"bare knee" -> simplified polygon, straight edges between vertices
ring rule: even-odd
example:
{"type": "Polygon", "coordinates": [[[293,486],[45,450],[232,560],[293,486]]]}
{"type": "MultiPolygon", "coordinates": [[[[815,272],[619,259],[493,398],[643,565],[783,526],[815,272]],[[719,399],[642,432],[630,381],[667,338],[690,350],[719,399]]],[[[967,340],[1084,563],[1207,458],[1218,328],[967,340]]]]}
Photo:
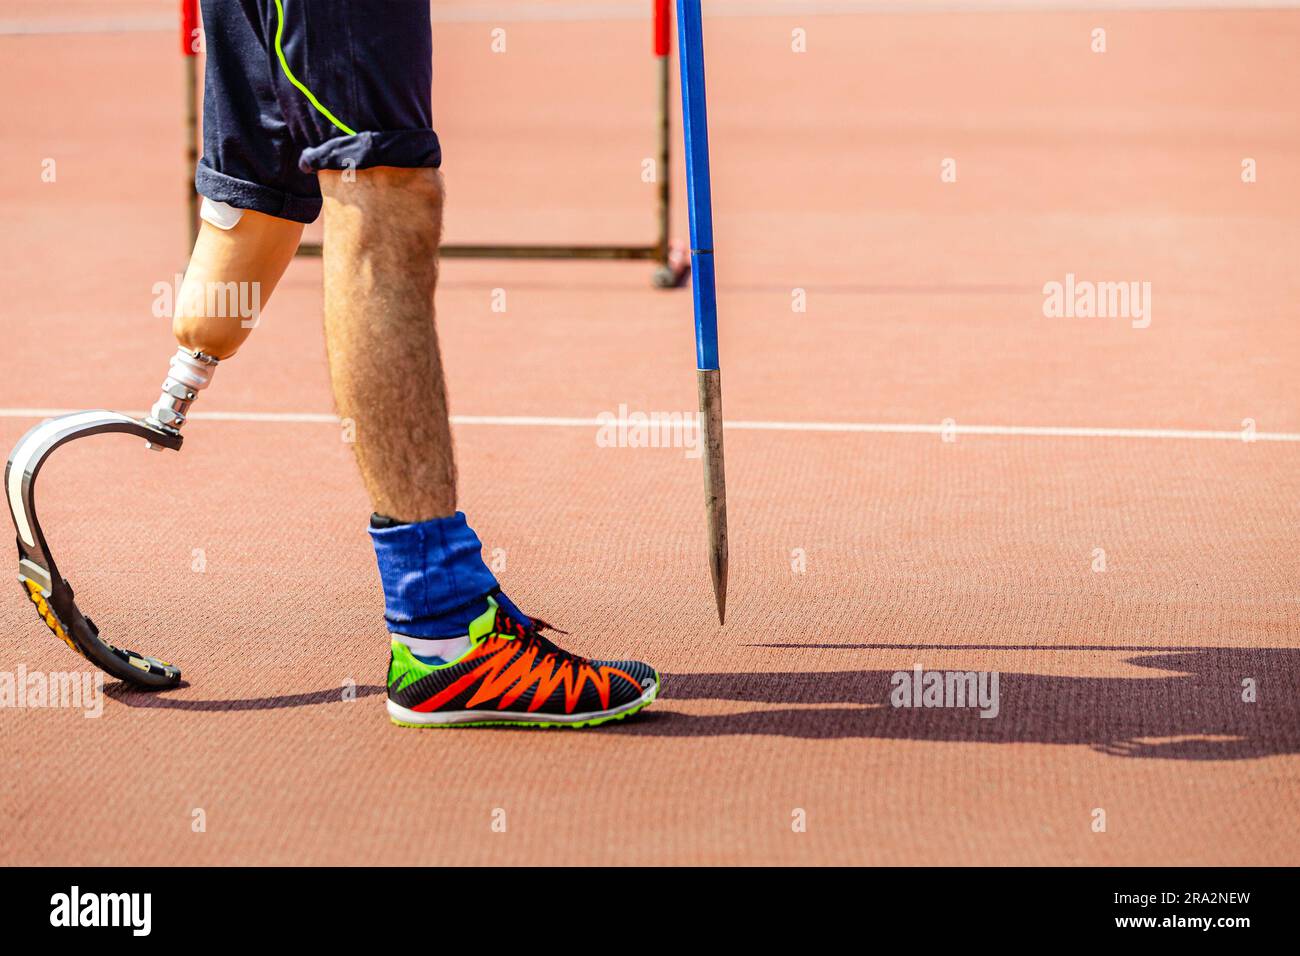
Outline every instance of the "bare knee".
{"type": "Polygon", "coordinates": [[[344,231],[352,233],[368,252],[397,242],[411,255],[432,256],[440,239],[444,188],[443,179],[439,170],[432,168],[375,167],[346,173],[330,170],[320,172],[319,179],[325,202],[325,225],[329,232],[344,231]]]}
{"type": "Polygon", "coordinates": [[[437,168],[375,167],[345,172],[327,169],[318,173],[321,190],[326,199],[343,206],[355,207],[362,212],[393,206],[423,205],[441,207],[444,193],[443,177],[437,168]]]}

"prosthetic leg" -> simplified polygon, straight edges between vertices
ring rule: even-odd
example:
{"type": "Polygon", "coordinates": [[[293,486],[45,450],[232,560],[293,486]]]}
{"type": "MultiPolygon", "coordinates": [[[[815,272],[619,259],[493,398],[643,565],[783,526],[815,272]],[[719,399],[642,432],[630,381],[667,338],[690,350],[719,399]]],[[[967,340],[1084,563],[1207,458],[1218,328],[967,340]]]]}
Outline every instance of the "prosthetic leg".
{"type": "Polygon", "coordinates": [[[10,452],[5,474],[5,491],[17,533],[18,579],[47,627],[73,650],[114,677],[141,688],[158,689],[175,686],[181,679],[180,669],[166,661],[114,646],[101,638],[97,626],[77,607],[71,585],[59,572],[38,519],[35,504],[35,485],[41,468],[53,451],[70,441],[102,433],[121,432],[145,439],[147,448],[179,450],[183,441],[180,431],[191,403],[210,381],[218,361],[210,356],[181,348],[173,358],[159,398],[146,418],[138,419],[110,410],[85,411],[49,419],[31,429],[10,452]]]}

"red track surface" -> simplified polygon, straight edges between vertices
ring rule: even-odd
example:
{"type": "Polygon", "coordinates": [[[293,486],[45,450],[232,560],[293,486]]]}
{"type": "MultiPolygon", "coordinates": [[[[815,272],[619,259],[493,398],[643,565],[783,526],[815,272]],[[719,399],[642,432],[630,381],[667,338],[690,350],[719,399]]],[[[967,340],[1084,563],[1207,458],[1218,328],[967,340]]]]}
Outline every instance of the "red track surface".
{"type": "MultiPolygon", "coordinates": [[[[81,603],[112,639],[181,663],[189,685],[157,696],[113,692],[98,721],[69,710],[0,710],[0,863],[1300,863],[1300,610],[1296,592],[1300,443],[1163,438],[728,431],[732,580],[727,626],[715,626],[705,560],[699,464],[672,450],[599,449],[591,427],[460,426],[462,499],[517,600],[570,631],[575,650],[647,657],[668,673],[665,698],[638,720],[595,732],[404,732],[390,726],[381,707],[385,641],[362,490],[337,427],[326,422],[192,422],[183,454],[149,455],[127,439],[101,438],[61,450],[44,473],[43,517],[81,603]],[[1000,671],[1002,715],[889,707],[889,675],[913,666],[1000,671]],[[1093,808],[1107,811],[1107,833],[1092,833],[1093,808]],[[1244,679],[1258,682],[1258,702],[1241,702],[1244,679]],[[807,811],[807,833],[791,832],[794,809],[807,811]]],[[[710,19],[708,40],[725,395],[729,420],[1237,430],[1300,434],[1299,186],[1300,16],[1292,12],[1043,13],[710,19]],[[1153,323],[1043,317],[1041,287],[1065,277],[1152,282],[1153,323]],[[1109,53],[1089,52],[1089,29],[1107,28],[1109,53]],[[788,52],[793,27],[808,30],[808,53],[788,52]],[[1241,158],[1257,159],[1259,182],[1240,182],[1241,158]],[[942,158],[957,159],[958,182],[939,181],[942,158]],[[807,290],[807,313],[791,313],[792,289],[807,290]]],[[[0,276],[5,292],[0,408],[142,407],[152,400],[172,346],[166,320],[151,316],[153,287],[183,265],[180,68],[172,32],[117,34],[1,36],[0,276]],[[57,160],[57,182],[41,182],[42,159],[57,160]]],[[[449,183],[448,240],[648,240],[653,204],[638,164],[653,151],[648,22],[508,22],[508,54],[490,54],[487,22],[438,23],[435,103],[449,183]]],[[[446,262],[439,314],[454,414],[592,417],[607,409],[688,410],[695,404],[689,294],[650,291],[646,266],[446,262]]],[[[317,261],[297,261],[244,353],[224,366],[196,411],[329,413],[317,261]]],[[[64,670],[80,664],[40,626],[16,587],[0,605],[1,669],[64,670]]],[[[51,17],[45,5],[8,2],[0,22],[51,17]]],[[[7,449],[37,418],[6,412],[0,442],[7,449]]],[[[114,14],[156,16],[173,4],[121,3],[114,14]]]]}

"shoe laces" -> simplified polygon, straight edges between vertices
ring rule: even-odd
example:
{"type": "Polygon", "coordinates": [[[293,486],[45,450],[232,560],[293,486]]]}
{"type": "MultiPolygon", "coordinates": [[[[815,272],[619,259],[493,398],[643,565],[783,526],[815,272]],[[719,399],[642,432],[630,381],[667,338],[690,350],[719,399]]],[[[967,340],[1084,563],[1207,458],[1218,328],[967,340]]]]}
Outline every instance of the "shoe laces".
{"type": "Polygon", "coordinates": [[[493,628],[494,632],[509,640],[520,640],[538,646],[542,658],[564,657],[579,662],[586,662],[586,658],[563,649],[541,633],[544,629],[559,634],[566,634],[570,633],[536,617],[531,618],[531,624],[527,627],[510,615],[505,609],[498,606],[493,628]]]}

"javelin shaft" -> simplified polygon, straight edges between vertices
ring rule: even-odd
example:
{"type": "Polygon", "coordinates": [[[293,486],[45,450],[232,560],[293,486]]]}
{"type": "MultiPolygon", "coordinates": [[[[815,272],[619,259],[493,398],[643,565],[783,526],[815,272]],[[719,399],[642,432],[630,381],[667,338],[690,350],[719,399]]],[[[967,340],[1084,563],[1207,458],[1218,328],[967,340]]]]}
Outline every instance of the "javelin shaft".
{"type": "Polygon", "coordinates": [[[693,280],[693,292],[698,369],[719,369],[717,335],[717,316],[713,254],[713,232],[702,23],[699,0],[677,0],[683,122],[693,280]]]}
{"type": "Polygon", "coordinates": [[[724,623],[728,572],[728,551],[721,386],[717,334],[717,317],[704,56],[700,0],[677,0],[679,47],[692,266],[692,284],[697,353],[697,376],[704,445],[704,480],[709,542],[709,563],[719,621],[724,623]]]}

